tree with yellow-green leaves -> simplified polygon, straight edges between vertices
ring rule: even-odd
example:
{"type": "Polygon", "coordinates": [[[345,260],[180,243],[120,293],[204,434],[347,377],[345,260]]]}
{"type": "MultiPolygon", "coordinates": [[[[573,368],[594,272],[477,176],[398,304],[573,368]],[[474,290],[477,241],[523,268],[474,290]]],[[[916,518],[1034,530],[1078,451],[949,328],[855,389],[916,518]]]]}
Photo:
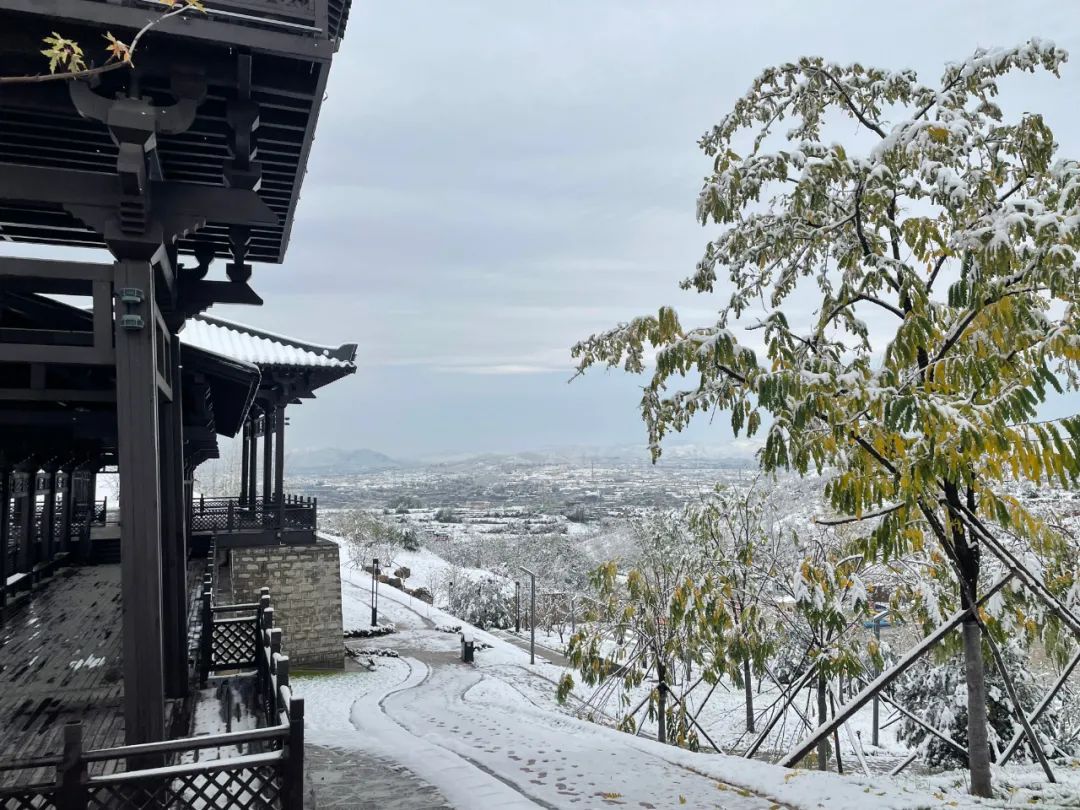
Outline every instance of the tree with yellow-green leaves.
{"type": "MultiPolygon", "coordinates": [[[[641,407],[655,458],[667,432],[682,430],[698,412],[727,411],[735,434],[765,432],[759,462],[765,470],[827,471],[826,502],[843,519],[872,521],[860,549],[867,561],[894,558],[932,544],[950,575],[961,607],[973,606],[985,584],[984,547],[1000,557],[998,535],[1054,571],[1065,550],[1061,537],[1008,492],[1009,481],[1074,484],[1080,471],[1080,419],[1041,419],[1039,409],[1050,391],[1076,390],[1079,353],[1080,162],[1058,156],[1052,131],[1040,113],[1006,116],[997,101],[999,79],[1009,73],[1042,70],[1057,74],[1068,55],[1050,43],[1034,39],[1016,48],[977,51],[965,60],[947,65],[938,83],[924,85],[913,71],[833,64],[815,57],[767,68],[699,144],[712,163],[698,198],[698,220],[720,226],[683,288],[725,297],[715,323],[690,328],[668,307],[589,338],[573,348],[581,371],[598,364],[644,374],[649,349],[656,349],[641,407]],[[831,125],[847,119],[859,130],[846,147],[825,134],[831,125]]],[[[984,619],[973,609],[963,623],[971,791],[982,796],[991,794],[983,653],[984,619]]],[[[1049,599],[1072,588],[1072,576],[1065,574],[1039,585],[1049,599]]]]}
{"type": "Polygon", "coordinates": [[[110,30],[102,35],[105,43],[102,47],[104,61],[97,63],[88,57],[79,42],[55,31],[43,39],[41,53],[48,63],[49,72],[25,75],[0,75],[0,85],[86,79],[114,70],[133,67],[135,52],[145,34],[166,20],[189,11],[206,12],[202,0],[157,0],[163,8],[162,13],[152,15],[144,26],[129,39],[115,36],[110,30]]]}

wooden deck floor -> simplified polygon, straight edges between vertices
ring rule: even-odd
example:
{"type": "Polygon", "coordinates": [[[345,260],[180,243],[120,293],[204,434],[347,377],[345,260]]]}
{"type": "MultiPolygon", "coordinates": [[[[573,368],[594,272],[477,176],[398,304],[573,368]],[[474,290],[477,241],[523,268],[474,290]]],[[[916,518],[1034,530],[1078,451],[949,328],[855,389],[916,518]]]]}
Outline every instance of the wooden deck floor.
{"type": "MultiPolygon", "coordinates": [[[[120,575],[119,564],[62,569],[34,595],[5,618],[0,631],[0,762],[61,753],[64,723],[79,720],[84,723],[84,748],[97,748],[123,744],[124,735],[121,638],[120,575]]],[[[0,773],[0,785],[50,778],[51,768],[35,773],[0,773]]]]}

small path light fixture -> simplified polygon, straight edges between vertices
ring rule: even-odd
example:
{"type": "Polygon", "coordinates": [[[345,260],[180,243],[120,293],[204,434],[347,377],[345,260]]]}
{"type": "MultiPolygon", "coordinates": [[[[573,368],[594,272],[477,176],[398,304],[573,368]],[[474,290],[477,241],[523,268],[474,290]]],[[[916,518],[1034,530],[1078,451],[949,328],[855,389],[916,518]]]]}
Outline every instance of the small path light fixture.
{"type": "Polygon", "coordinates": [[[379,573],[379,562],[378,558],[373,558],[372,571],[371,606],[371,627],[377,626],[377,611],[378,595],[379,573]]]}
{"type": "Polygon", "coordinates": [[[536,574],[522,565],[519,569],[529,575],[531,592],[530,595],[530,609],[529,613],[530,633],[530,664],[535,664],[535,620],[536,598],[536,574]]]}
{"type": "Polygon", "coordinates": [[[520,580],[515,580],[515,634],[520,633],[521,626],[520,621],[520,587],[521,585],[520,580]]]}

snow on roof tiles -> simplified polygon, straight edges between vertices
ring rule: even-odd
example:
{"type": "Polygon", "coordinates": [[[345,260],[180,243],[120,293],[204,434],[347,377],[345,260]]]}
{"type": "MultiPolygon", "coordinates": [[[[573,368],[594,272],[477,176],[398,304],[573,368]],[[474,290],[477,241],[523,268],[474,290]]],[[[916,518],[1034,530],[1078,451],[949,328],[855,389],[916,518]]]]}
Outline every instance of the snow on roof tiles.
{"type": "Polygon", "coordinates": [[[261,366],[312,367],[347,369],[355,368],[353,361],[355,347],[347,346],[336,348],[314,345],[255,329],[244,325],[202,316],[198,316],[189,320],[181,333],[181,340],[186,344],[261,366]]]}

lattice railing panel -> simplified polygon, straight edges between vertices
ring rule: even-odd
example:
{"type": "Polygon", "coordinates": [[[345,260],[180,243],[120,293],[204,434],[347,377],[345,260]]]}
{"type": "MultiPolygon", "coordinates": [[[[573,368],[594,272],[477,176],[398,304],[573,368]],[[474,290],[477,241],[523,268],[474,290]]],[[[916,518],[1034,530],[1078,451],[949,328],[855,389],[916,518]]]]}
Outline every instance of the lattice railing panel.
{"type": "Polygon", "coordinates": [[[211,653],[211,669],[247,666],[254,666],[256,661],[256,636],[254,619],[234,620],[214,620],[211,653]]]}
{"type": "Polygon", "coordinates": [[[278,765],[255,765],[179,774],[175,776],[133,781],[94,783],[89,787],[88,810],[157,810],[161,808],[199,808],[203,810],[279,810],[282,806],[282,780],[278,765]]]}
{"type": "Polygon", "coordinates": [[[30,788],[20,789],[9,789],[0,790],[0,810],[52,810],[56,808],[54,791],[50,789],[34,789],[30,788]]]}

